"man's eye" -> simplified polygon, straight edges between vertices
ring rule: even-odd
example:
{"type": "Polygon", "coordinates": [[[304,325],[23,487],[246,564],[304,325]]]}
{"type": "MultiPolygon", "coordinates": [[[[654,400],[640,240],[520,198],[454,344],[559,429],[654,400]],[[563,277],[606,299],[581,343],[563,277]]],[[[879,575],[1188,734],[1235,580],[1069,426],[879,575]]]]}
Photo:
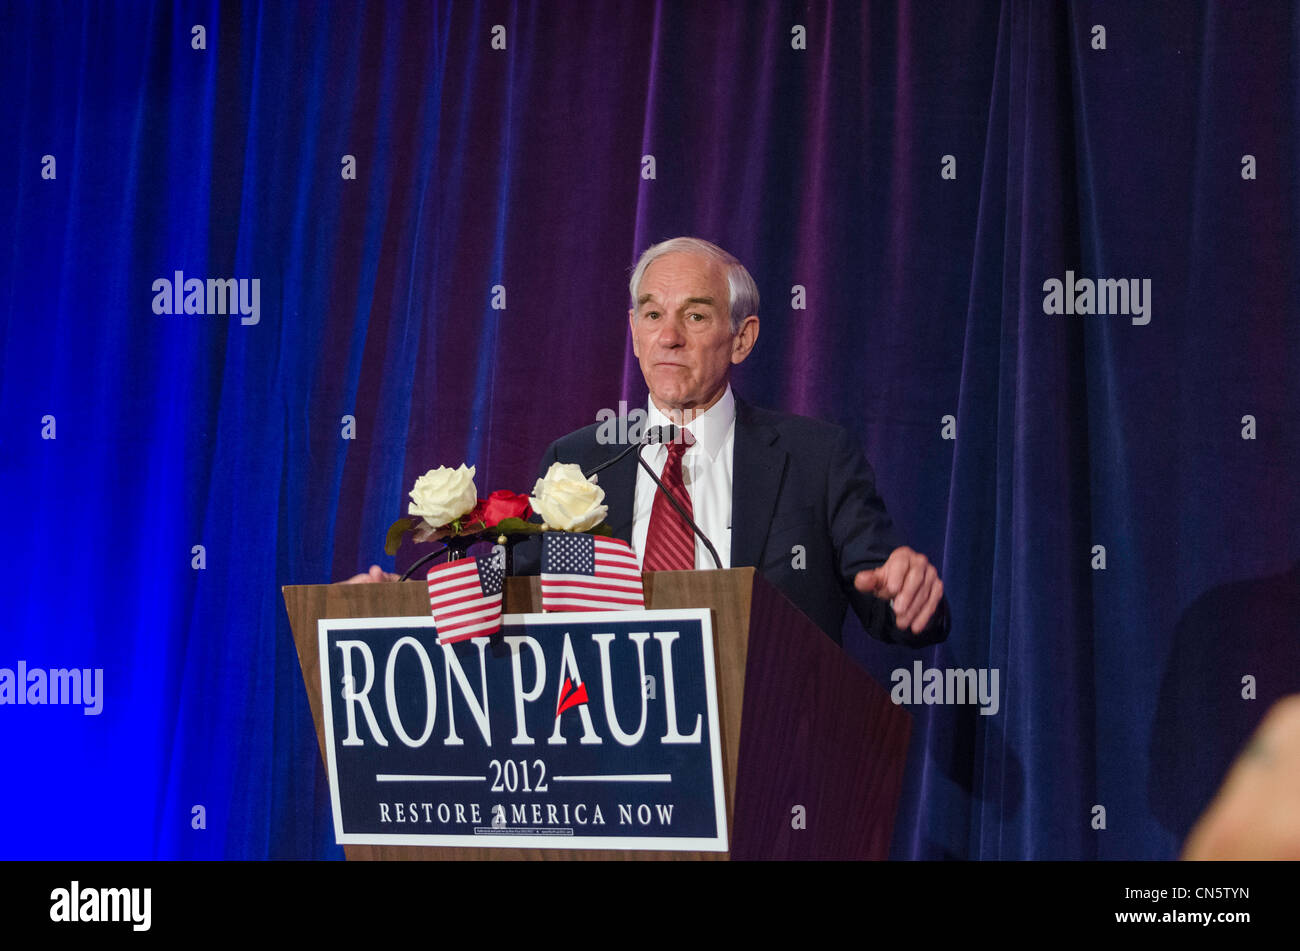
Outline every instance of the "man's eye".
{"type": "Polygon", "coordinates": [[[656,319],[660,316],[658,312],[647,312],[642,316],[647,319],[656,319]]]}
{"type": "Polygon", "coordinates": [[[693,313],[688,316],[692,322],[700,323],[707,320],[707,316],[703,314],[697,313],[693,313]]]}

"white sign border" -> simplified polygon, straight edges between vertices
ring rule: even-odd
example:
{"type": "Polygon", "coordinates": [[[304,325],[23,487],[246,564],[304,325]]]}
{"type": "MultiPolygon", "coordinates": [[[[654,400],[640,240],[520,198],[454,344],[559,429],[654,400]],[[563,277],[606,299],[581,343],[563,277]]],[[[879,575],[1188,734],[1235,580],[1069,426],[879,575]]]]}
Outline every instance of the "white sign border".
{"type": "Polygon", "coordinates": [[[652,837],[512,835],[507,832],[489,835],[387,834],[344,833],[342,821],[335,750],[327,641],[331,630],[368,630],[398,627],[436,627],[432,616],[318,619],[318,657],[331,802],[336,841],[340,845],[393,845],[431,847],[667,851],[729,851],[714,648],[714,634],[710,609],[628,610],[624,611],[534,613],[503,615],[502,626],[535,623],[588,623],[606,620],[617,623],[648,619],[653,621],[698,620],[702,628],[707,712],[710,727],[715,819],[718,835],[711,837],[652,837]]]}

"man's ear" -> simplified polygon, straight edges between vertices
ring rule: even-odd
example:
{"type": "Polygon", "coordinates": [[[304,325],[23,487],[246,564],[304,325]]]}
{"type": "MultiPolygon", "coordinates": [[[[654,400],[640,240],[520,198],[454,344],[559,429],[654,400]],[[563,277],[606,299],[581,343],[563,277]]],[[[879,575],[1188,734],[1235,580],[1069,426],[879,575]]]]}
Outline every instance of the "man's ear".
{"type": "Polygon", "coordinates": [[[629,309],[628,315],[629,331],[632,339],[634,354],[639,360],[639,355],[635,330],[635,313],[633,309],[629,309]]]}
{"type": "Polygon", "coordinates": [[[733,345],[731,360],[732,364],[739,364],[745,360],[755,345],[759,334],[759,319],[757,315],[751,315],[746,317],[737,333],[733,336],[733,345]]]}

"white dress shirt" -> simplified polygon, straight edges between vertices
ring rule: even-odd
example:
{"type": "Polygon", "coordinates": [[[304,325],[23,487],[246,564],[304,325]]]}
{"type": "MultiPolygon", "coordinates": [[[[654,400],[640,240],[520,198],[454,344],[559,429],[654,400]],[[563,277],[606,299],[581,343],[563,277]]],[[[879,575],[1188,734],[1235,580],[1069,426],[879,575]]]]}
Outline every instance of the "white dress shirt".
{"type": "MultiPolygon", "coordinates": [[[[735,417],[735,400],[729,384],[723,395],[715,404],[685,427],[695,437],[695,443],[683,453],[683,481],[691,497],[693,519],[714,546],[724,569],[730,567],[731,518],[735,417]]],[[[658,488],[643,468],[638,465],[635,491],[632,545],[640,564],[643,557],[650,520],[658,488]]],[[[644,459],[661,479],[668,456],[667,445],[657,444],[640,449],[644,459]]],[[[697,535],[695,541],[695,568],[710,569],[715,567],[712,557],[697,535]]],[[[649,398],[646,429],[673,423],[649,398]]]]}

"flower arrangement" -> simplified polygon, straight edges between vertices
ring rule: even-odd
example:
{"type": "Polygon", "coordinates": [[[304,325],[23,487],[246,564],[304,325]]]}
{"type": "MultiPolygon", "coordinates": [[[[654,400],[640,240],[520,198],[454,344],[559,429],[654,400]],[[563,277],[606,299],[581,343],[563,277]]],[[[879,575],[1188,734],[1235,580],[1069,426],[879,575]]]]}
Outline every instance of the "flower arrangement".
{"type": "Polygon", "coordinates": [[[531,534],[547,531],[582,532],[608,536],[612,533],[605,520],[609,510],[595,477],[587,478],[578,465],[555,462],[535,484],[530,496],[499,489],[480,499],[474,481],[477,467],[439,468],[419,476],[409,494],[408,516],[395,521],[386,534],[385,551],[393,556],[408,533],[416,543],[444,540],[450,552],[463,552],[476,541],[491,540],[504,545],[531,534]],[[538,522],[529,520],[534,513],[542,519],[538,522]]]}

